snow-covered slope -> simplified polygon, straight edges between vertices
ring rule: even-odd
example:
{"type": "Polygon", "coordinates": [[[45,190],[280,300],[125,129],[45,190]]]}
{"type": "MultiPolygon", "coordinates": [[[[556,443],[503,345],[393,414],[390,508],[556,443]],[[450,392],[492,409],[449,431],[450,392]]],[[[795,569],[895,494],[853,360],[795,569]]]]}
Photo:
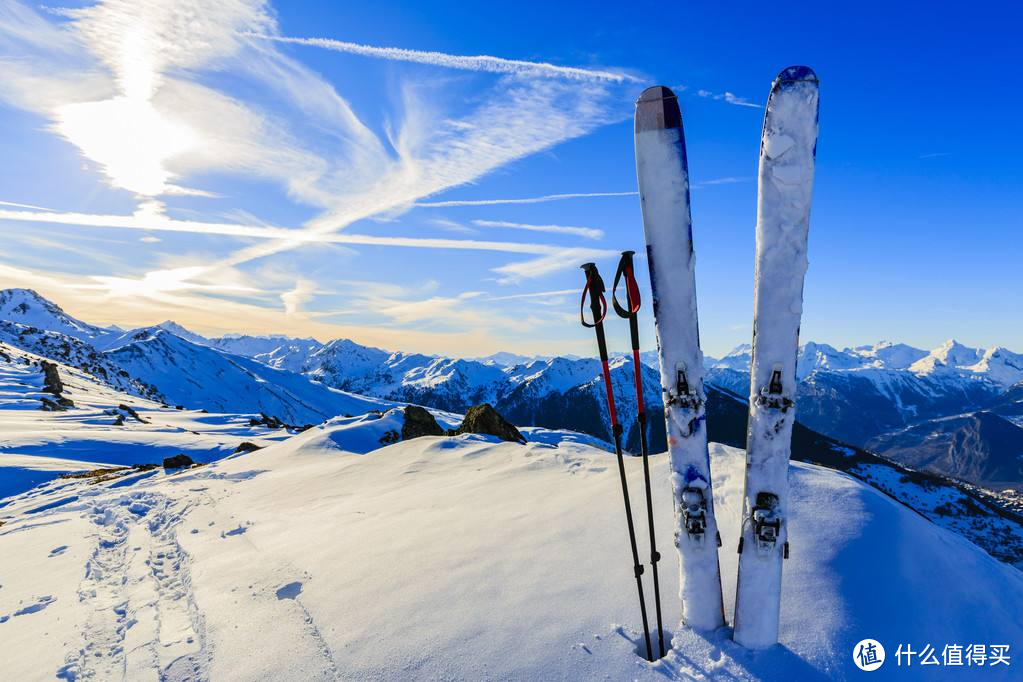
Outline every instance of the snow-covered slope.
{"type": "Polygon", "coordinates": [[[74,367],[87,373],[114,388],[132,395],[160,399],[161,395],[155,386],[130,374],[97,350],[90,343],[63,333],[20,324],[0,319],[0,343],[16,349],[27,351],[37,356],[74,367]]]}
{"type": "Polygon", "coordinates": [[[42,357],[0,344],[0,514],[8,496],[55,478],[62,473],[105,467],[139,464],[160,464],[164,458],[184,453],[195,461],[206,462],[230,454],[244,441],[262,446],[288,436],[288,431],[249,425],[252,415],[204,413],[174,409],[162,404],[117,391],[77,368],[57,363],[56,369],[63,386],[62,395],[74,404],[65,410],[57,412],[40,410],[42,399],[52,400],[55,396],[44,391],[42,357]]]}
{"type": "MultiPolygon", "coordinates": [[[[894,672],[896,646],[983,643],[1009,644],[1011,654],[1023,647],[1023,574],[995,561],[967,542],[849,477],[810,465],[792,465],[792,550],[783,585],[782,646],[754,654],[733,645],[726,630],[704,634],[678,630],[667,658],[651,665],[636,655],[640,633],[613,456],[578,444],[519,446],[473,437],[415,439],[361,455],[360,421],[339,420],[260,451],[172,475],[160,473],[121,487],[60,481],[35,497],[14,499],[1,528],[0,630],[5,648],[5,675],[17,680],[76,679],[245,679],[306,680],[509,679],[522,680],[859,679],[852,661],[853,644],[866,637],[880,640],[889,653],[881,672],[894,672]]],[[[731,612],[744,459],[742,451],[713,446],[716,504],[725,546],[721,553],[727,612],[731,612]]],[[[665,456],[652,458],[656,507],[665,557],[661,574],[666,623],[678,621],[676,563],[670,544],[671,500],[665,456]]],[[[982,670],[985,680],[1013,680],[1014,667],[996,666],[982,670]]],[[[641,487],[640,461],[626,462],[634,489],[641,487]]],[[[928,677],[960,679],[942,668],[928,677]]]]}

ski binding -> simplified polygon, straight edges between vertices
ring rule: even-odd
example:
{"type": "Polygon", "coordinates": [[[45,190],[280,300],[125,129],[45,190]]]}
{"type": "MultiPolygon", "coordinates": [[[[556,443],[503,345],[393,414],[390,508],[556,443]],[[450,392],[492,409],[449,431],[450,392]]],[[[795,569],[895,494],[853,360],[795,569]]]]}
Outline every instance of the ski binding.
{"type": "Polygon", "coordinates": [[[783,389],[781,376],[782,372],[782,366],[776,363],[772,369],[771,377],[767,387],[762,387],[759,392],[756,402],[758,406],[779,410],[785,412],[794,405],[793,401],[783,394],[783,389]]]}
{"type": "Polygon", "coordinates": [[[762,553],[770,552],[774,548],[780,533],[782,520],[777,512],[777,508],[779,500],[777,494],[766,492],[758,492],[756,500],[756,504],[751,514],[751,521],[753,525],[753,536],[756,541],[758,551],[762,553]]]}

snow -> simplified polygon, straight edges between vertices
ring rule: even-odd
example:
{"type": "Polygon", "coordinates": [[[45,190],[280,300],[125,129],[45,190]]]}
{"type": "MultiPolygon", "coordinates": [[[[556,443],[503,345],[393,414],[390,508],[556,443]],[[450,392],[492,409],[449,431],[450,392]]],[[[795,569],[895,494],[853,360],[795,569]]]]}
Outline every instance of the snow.
{"type": "MultiPolygon", "coordinates": [[[[842,474],[810,465],[791,465],[793,553],[785,569],[781,645],[755,654],[732,643],[727,627],[710,633],[676,629],[671,653],[653,665],[635,655],[642,640],[613,455],[576,443],[516,445],[471,436],[416,439],[358,455],[377,421],[338,421],[261,450],[171,475],[159,472],[124,488],[73,482],[40,497],[16,498],[0,531],[0,634],[7,652],[4,676],[16,680],[95,679],[626,679],[635,680],[852,678],[852,646],[866,636],[880,640],[891,654],[899,643],[1006,643],[1014,654],[1023,643],[1023,576],[882,494],[842,474]],[[68,498],[62,505],[27,513],[68,498]]],[[[744,453],[712,445],[716,505],[725,547],[720,551],[729,614],[735,587],[737,533],[741,511],[744,453]]],[[[665,541],[661,574],[666,623],[676,623],[680,614],[673,554],[665,541]]],[[[651,459],[657,519],[672,515],[667,456],[651,459]]],[[[641,461],[627,457],[631,487],[641,489],[641,461]]],[[[1013,667],[984,669],[984,680],[1011,680],[1013,667]]]]}
{"type": "Polygon", "coordinates": [[[162,462],[163,458],[185,453],[195,461],[206,462],[230,454],[243,441],[264,445],[290,435],[287,431],[249,425],[250,414],[221,414],[173,409],[159,403],[129,395],[103,384],[81,371],[65,365],[56,365],[64,387],[63,395],[74,401],[74,406],[63,412],[40,411],[43,382],[39,356],[3,345],[7,360],[0,356],[0,505],[4,504],[3,498],[56,478],[60,473],[103,467],[162,462]],[[130,406],[143,421],[136,420],[122,405],[130,406]],[[124,425],[114,423],[120,416],[124,425]]]}

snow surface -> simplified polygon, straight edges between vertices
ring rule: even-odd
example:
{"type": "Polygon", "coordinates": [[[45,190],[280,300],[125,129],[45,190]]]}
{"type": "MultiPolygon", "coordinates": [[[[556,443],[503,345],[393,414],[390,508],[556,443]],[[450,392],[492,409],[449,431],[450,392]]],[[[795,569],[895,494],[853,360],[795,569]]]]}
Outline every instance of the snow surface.
{"type": "Polygon", "coordinates": [[[103,467],[153,463],[160,464],[164,458],[183,453],[201,463],[229,455],[243,441],[264,445],[291,435],[285,430],[249,425],[250,414],[218,414],[176,409],[117,391],[79,370],[63,365],[56,365],[64,387],[62,395],[74,401],[74,406],[63,412],[42,412],[40,398],[49,395],[43,392],[43,378],[38,356],[3,345],[4,357],[0,357],[0,512],[6,502],[4,498],[55,478],[62,473],[103,467]],[[142,421],[137,420],[122,405],[133,409],[142,421]],[[122,426],[115,423],[120,417],[122,426]]]}
{"type": "MultiPolygon", "coordinates": [[[[60,679],[367,680],[446,679],[642,680],[705,679],[753,680],[859,679],[851,659],[854,644],[865,637],[879,639],[889,652],[884,670],[892,674],[897,644],[1005,643],[1013,654],[1023,645],[1023,575],[851,477],[810,465],[791,465],[793,552],[785,571],[781,645],[755,654],[731,642],[728,628],[709,633],[679,630],[667,658],[651,665],[635,654],[642,641],[613,455],[577,443],[512,445],[474,436],[416,439],[358,455],[379,420],[338,420],[259,451],[170,475],[160,472],[121,485],[60,481],[15,499],[3,512],[0,540],[0,640],[6,653],[4,678],[22,681],[60,679]]],[[[734,592],[744,453],[716,445],[710,448],[724,545],[721,554],[727,607],[734,592]]],[[[652,466],[657,517],[672,518],[667,457],[654,456],[652,466]]],[[[666,622],[678,621],[677,573],[662,569],[666,622]]],[[[984,669],[982,680],[1012,680],[1014,667],[984,669]]],[[[626,462],[633,488],[641,489],[641,462],[631,457],[626,462]]],[[[965,671],[934,668],[927,679],[962,679],[965,671]]],[[[664,545],[665,565],[675,556],[664,545]]]]}

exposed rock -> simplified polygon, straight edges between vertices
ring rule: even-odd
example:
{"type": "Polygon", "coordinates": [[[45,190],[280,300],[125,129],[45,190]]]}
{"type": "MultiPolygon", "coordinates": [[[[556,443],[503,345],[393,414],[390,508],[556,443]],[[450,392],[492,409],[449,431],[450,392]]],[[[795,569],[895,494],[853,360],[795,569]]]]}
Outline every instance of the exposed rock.
{"type": "Polygon", "coordinates": [[[135,409],[130,406],[123,404],[119,404],[118,408],[129,415],[137,421],[141,423],[150,423],[140,416],[135,409]]]}
{"type": "Polygon", "coordinates": [[[117,417],[113,423],[114,426],[123,426],[125,422],[124,415],[122,414],[118,414],[117,417]]]}
{"type": "Polygon", "coordinates": [[[189,467],[193,466],[195,463],[190,457],[184,454],[179,454],[172,457],[163,459],[163,465],[162,465],[165,470],[189,467]]]}
{"type": "Polygon", "coordinates": [[[433,415],[423,408],[415,405],[409,405],[404,408],[404,423],[401,432],[401,440],[408,440],[424,436],[442,436],[446,434],[445,430],[439,425],[433,415]]]}
{"type": "Polygon", "coordinates": [[[56,401],[45,397],[40,398],[42,405],[40,409],[44,411],[64,411],[69,407],[74,407],[74,402],[67,398],[61,396],[56,401]]]}
{"type": "Polygon", "coordinates": [[[280,419],[275,416],[270,416],[260,412],[260,418],[250,418],[249,425],[252,426],[265,426],[268,428],[277,429],[284,428],[285,424],[280,419]]]}
{"type": "Polygon", "coordinates": [[[379,440],[380,445],[387,445],[395,443],[401,440],[401,435],[395,430],[388,430],[379,440]]]}
{"type": "Polygon", "coordinates": [[[467,433],[472,433],[496,436],[502,440],[512,442],[525,443],[526,439],[513,425],[506,420],[488,403],[469,408],[461,425],[450,433],[456,435],[467,433]]]}
{"type": "Polygon", "coordinates": [[[232,453],[246,453],[251,452],[262,449],[264,447],[251,442],[246,441],[239,444],[232,453]]]}
{"type": "Polygon", "coordinates": [[[52,394],[58,396],[63,392],[64,388],[58,372],[57,366],[53,363],[46,360],[41,360],[41,367],[44,374],[44,391],[52,394]]]}
{"type": "Polygon", "coordinates": [[[133,469],[130,467],[117,467],[115,468],[98,468],[84,471],[76,472],[63,473],[59,475],[59,479],[83,479],[106,478],[114,474],[121,474],[133,469]]]}

